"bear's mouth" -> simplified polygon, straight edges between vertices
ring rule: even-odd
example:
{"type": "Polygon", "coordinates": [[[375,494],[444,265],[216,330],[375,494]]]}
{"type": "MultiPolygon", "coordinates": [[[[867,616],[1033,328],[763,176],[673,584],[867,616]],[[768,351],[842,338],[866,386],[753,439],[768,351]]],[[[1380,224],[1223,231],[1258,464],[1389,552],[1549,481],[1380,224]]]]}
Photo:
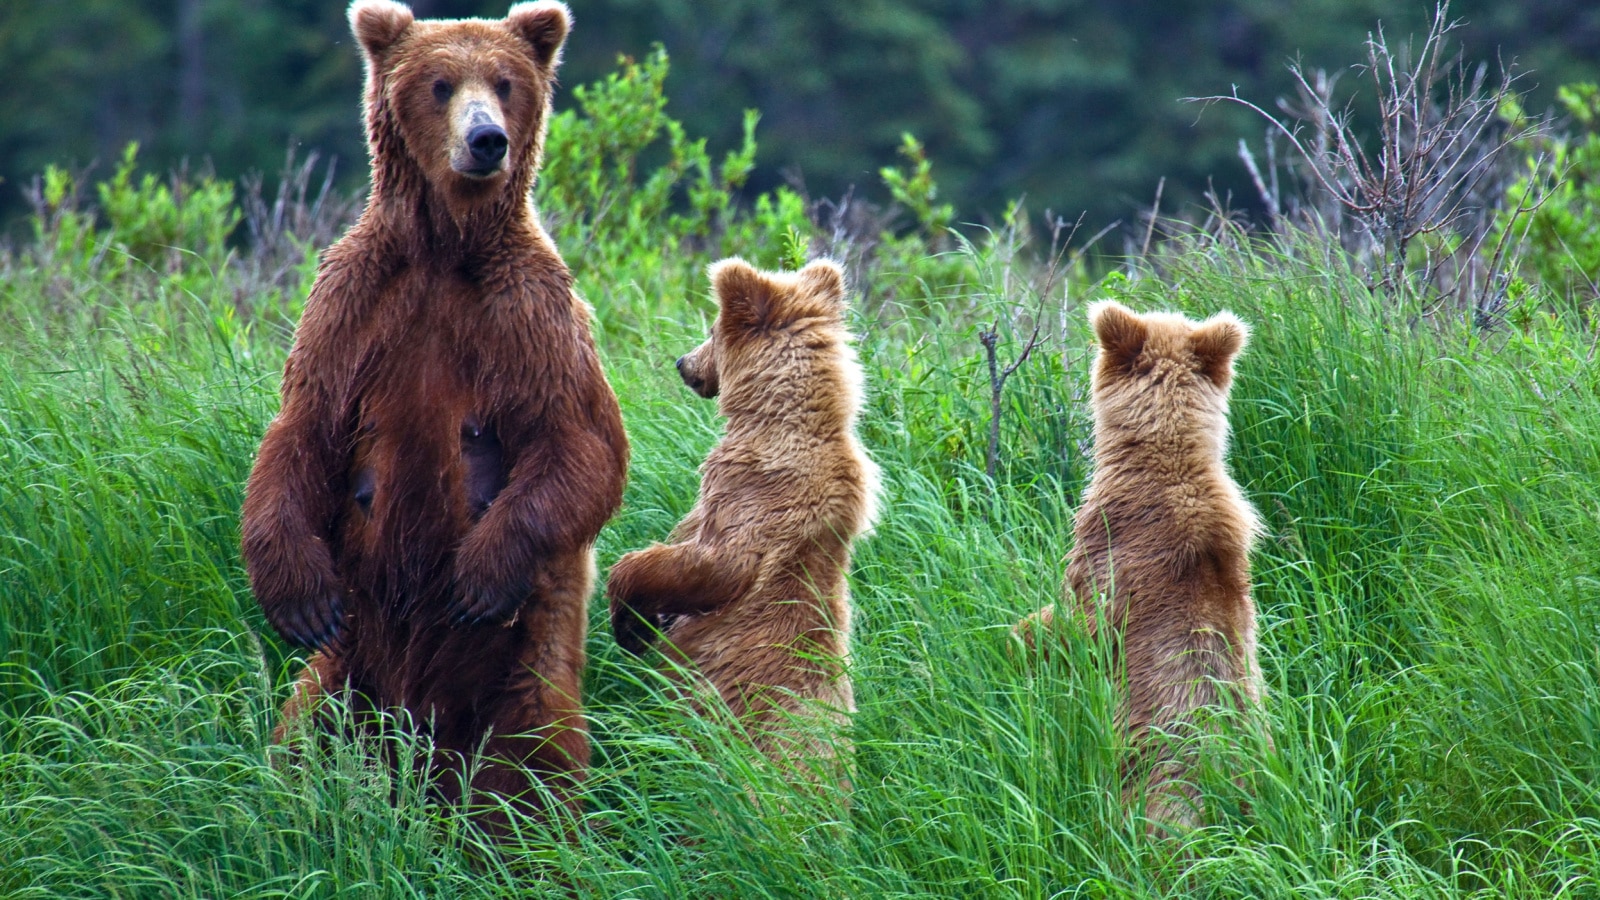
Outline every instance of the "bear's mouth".
{"type": "Polygon", "coordinates": [[[468,167],[453,167],[456,173],[474,181],[486,181],[504,173],[504,168],[497,166],[480,168],[468,167]]]}

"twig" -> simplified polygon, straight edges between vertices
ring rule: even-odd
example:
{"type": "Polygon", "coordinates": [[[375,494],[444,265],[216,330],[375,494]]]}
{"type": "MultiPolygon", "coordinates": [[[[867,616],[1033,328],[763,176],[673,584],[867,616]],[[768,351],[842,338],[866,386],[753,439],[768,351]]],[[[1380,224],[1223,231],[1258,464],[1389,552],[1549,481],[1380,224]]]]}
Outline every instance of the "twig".
{"type": "Polygon", "coordinates": [[[1164,187],[1165,177],[1161,176],[1158,182],[1150,215],[1140,254],[1141,259],[1147,258],[1156,221],[1158,217],[1164,187]]]}

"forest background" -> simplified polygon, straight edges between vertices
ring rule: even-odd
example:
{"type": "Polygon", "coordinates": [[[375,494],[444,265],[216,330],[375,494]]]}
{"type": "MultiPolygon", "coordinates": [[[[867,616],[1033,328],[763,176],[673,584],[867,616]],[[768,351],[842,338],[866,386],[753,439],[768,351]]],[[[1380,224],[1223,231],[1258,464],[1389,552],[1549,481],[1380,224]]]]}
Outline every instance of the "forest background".
{"type": "MultiPolygon", "coordinates": [[[[1149,204],[1163,177],[1168,210],[1197,202],[1209,188],[1245,208],[1261,203],[1236,153],[1240,137],[1259,144],[1265,123],[1240,106],[1201,108],[1179,98],[1238,92],[1265,105],[1294,91],[1289,62],[1338,71],[1363,58],[1362,42],[1379,22],[1391,38],[1424,32],[1432,4],[1349,0],[1186,2],[1178,0],[815,0],[799,4],[754,0],[571,0],[576,23],[562,75],[569,86],[591,82],[614,70],[620,54],[642,59],[658,41],[673,59],[667,113],[707,139],[713,156],[740,143],[741,111],[759,109],[761,158],[749,186],[762,191],[787,182],[812,198],[841,196],[854,187],[875,203],[886,200],[876,171],[895,162],[903,133],[915,134],[939,168],[939,184],[966,222],[997,215],[1014,198],[1074,220],[1083,211],[1088,235],[1149,204]]],[[[337,186],[348,193],[364,185],[366,159],[357,114],[361,64],[349,41],[344,3],[321,0],[79,0],[67,3],[0,4],[0,219],[17,232],[28,209],[22,190],[47,164],[90,166],[104,176],[130,140],[141,142],[141,164],[153,171],[210,164],[223,179],[280,170],[289,147],[337,159],[337,186]]],[[[1457,0],[1450,12],[1464,23],[1452,37],[1469,61],[1513,64],[1532,75],[1519,85],[1532,112],[1549,108],[1559,85],[1593,80],[1600,65],[1600,6],[1584,0],[1457,0]]],[[[502,16],[508,0],[414,0],[419,16],[502,16]]],[[[557,108],[573,107],[573,94],[563,90],[557,108]]]]}

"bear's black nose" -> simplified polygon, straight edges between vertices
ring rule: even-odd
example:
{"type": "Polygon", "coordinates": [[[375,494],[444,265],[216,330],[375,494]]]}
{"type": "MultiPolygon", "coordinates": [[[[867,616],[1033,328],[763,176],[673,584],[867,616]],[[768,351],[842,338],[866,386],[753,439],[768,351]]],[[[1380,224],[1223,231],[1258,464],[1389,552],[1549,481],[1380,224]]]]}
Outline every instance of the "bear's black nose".
{"type": "Polygon", "coordinates": [[[505,156],[508,145],[508,139],[505,131],[497,124],[480,124],[471,128],[467,135],[467,142],[474,162],[485,168],[496,165],[505,156]]]}
{"type": "Polygon", "coordinates": [[[680,356],[675,362],[675,366],[680,373],[682,373],[684,368],[685,362],[685,357],[680,356]]]}

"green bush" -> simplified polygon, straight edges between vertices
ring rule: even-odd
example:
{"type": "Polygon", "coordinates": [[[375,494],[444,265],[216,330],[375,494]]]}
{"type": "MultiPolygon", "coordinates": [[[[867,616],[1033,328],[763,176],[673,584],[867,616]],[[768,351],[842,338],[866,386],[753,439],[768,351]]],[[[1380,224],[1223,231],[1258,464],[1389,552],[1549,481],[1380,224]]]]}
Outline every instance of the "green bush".
{"type": "MultiPolygon", "coordinates": [[[[1600,298],[1600,85],[1591,82],[1561,86],[1556,96],[1572,127],[1568,134],[1540,141],[1529,152],[1526,174],[1509,188],[1499,218],[1499,234],[1510,230],[1520,254],[1523,273],[1543,287],[1549,297],[1582,305],[1600,298]]],[[[1520,110],[1509,110],[1508,115],[1519,118],[1520,110]]]]}

